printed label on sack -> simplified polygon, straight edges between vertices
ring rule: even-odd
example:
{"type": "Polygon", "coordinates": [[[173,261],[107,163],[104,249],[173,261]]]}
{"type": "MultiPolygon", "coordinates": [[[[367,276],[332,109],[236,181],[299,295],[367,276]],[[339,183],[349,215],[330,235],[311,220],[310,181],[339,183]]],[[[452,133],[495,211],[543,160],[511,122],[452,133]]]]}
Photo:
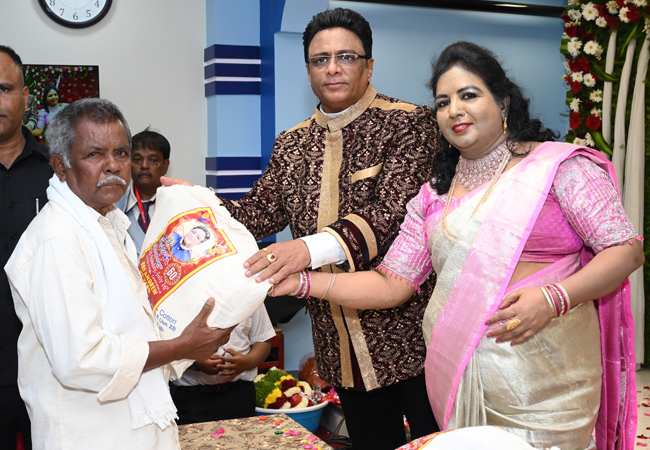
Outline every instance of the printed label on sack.
{"type": "Polygon", "coordinates": [[[156,241],[143,252],[140,261],[140,271],[148,292],[151,305],[154,313],[167,297],[198,271],[204,267],[226,257],[236,254],[237,251],[231,241],[223,230],[217,226],[217,221],[210,208],[204,207],[181,213],[173,218],[156,241]]]}

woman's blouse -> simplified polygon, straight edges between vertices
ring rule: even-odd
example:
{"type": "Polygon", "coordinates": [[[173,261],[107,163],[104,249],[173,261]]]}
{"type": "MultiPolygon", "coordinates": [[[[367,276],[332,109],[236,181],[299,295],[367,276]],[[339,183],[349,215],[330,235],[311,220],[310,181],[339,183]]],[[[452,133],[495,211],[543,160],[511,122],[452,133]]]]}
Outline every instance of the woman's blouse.
{"type": "MultiPolygon", "coordinates": [[[[520,261],[553,262],[568,254],[575,253],[585,245],[597,253],[611,246],[638,238],[637,233],[627,217],[616,189],[606,172],[585,156],[575,156],[564,161],[560,164],[548,196],[523,250],[520,261]]],[[[427,244],[428,239],[425,230],[425,219],[434,211],[443,208],[448,194],[439,196],[427,182],[407,206],[407,213],[399,234],[378,269],[386,271],[404,279],[417,288],[433,272],[431,258],[427,244]]]]}

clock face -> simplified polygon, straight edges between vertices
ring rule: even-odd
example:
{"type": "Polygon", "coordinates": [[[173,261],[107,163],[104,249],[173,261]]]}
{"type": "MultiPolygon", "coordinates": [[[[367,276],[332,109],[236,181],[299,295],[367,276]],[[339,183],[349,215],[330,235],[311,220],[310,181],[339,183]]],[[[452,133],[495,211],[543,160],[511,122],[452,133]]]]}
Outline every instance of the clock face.
{"type": "Polygon", "coordinates": [[[112,0],[38,0],[39,4],[49,18],[62,25],[72,28],[81,28],[88,27],[95,24],[104,18],[108,12],[112,4],[112,0]]]}

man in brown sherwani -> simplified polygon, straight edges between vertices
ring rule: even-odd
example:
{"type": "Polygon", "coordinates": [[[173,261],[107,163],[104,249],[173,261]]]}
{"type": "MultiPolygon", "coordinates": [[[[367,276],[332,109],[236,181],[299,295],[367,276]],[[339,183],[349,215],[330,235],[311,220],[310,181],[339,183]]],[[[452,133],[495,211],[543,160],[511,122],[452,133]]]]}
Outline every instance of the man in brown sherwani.
{"type": "MultiPolygon", "coordinates": [[[[251,258],[250,276],[263,269],[260,279],[272,276],[276,281],[307,267],[329,272],[368,270],[378,265],[399,231],[409,201],[430,178],[432,158],[439,145],[439,133],[431,108],[416,105],[378,94],[370,83],[373,70],[371,29],[367,21],[355,11],[338,8],[315,15],[303,34],[305,58],[310,85],[320,102],[311,118],[278,136],[268,167],[251,191],[238,201],[222,200],[229,211],[259,239],[277,233],[289,225],[295,240],[273,244],[266,249],[277,258],[270,266],[262,251],[251,258]]],[[[337,388],[354,449],[393,449],[406,443],[402,415],[407,417],[414,438],[438,431],[427,397],[423,372],[425,351],[420,323],[434,283],[433,276],[413,298],[399,307],[383,310],[356,310],[342,307],[314,298],[308,300],[319,373],[323,379],[337,388]]]]}

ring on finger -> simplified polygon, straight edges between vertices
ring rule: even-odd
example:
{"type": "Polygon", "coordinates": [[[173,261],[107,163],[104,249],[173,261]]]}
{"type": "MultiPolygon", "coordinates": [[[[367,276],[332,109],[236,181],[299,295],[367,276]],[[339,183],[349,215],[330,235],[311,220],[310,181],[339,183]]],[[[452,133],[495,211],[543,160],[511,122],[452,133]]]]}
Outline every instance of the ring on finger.
{"type": "Polygon", "coordinates": [[[511,331],[513,330],[522,324],[522,321],[518,319],[515,318],[508,321],[506,327],[507,331],[511,331]]]}
{"type": "Polygon", "coordinates": [[[262,249],[262,250],[266,255],[266,259],[271,263],[275,262],[277,259],[277,258],[274,254],[267,252],[269,251],[265,248],[262,249]]]}

